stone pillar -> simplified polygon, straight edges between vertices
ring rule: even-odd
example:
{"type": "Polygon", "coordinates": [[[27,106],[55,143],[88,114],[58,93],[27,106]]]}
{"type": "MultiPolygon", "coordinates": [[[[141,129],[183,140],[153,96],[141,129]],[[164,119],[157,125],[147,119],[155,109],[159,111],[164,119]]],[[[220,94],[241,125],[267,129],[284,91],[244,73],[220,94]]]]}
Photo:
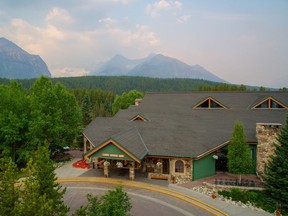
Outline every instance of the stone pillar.
{"type": "Polygon", "coordinates": [[[265,174],[265,170],[271,156],[274,154],[275,150],[274,144],[278,144],[279,146],[279,142],[277,141],[277,137],[278,137],[280,133],[280,129],[282,125],[278,123],[257,123],[256,126],[256,136],[258,141],[257,150],[257,167],[256,169],[259,175],[265,174]]]}
{"type": "Polygon", "coordinates": [[[106,161],[103,163],[104,167],[103,169],[104,173],[104,177],[109,177],[109,168],[110,162],[108,161],[106,161]]]}
{"type": "Polygon", "coordinates": [[[83,137],[83,153],[86,153],[87,152],[86,145],[87,138],[84,136],[83,137]]]}
{"type": "Polygon", "coordinates": [[[134,180],[135,178],[135,162],[133,161],[134,162],[130,162],[129,167],[129,180],[134,180]]]}
{"type": "Polygon", "coordinates": [[[104,177],[109,177],[109,170],[108,166],[104,166],[104,177]]]}

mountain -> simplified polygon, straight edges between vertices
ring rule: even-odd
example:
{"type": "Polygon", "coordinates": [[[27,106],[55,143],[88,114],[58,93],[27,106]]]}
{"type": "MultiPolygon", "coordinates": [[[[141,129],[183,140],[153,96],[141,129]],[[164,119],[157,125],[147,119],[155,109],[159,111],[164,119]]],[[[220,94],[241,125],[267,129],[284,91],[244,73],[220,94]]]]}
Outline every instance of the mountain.
{"type": "Polygon", "coordinates": [[[114,56],[112,59],[102,65],[100,69],[95,71],[90,75],[113,76],[137,76],[159,78],[183,78],[200,79],[212,81],[217,82],[228,83],[228,82],[218,77],[201,66],[197,65],[192,66],[173,58],[159,54],[151,54],[147,58],[135,60],[131,60],[119,55],[114,56]]]}
{"type": "Polygon", "coordinates": [[[105,63],[101,65],[102,66],[92,72],[91,75],[106,76],[116,76],[127,75],[129,71],[139,64],[140,64],[150,58],[153,55],[149,55],[147,58],[132,60],[128,59],[121,55],[115,55],[114,57],[105,63]]]}
{"type": "Polygon", "coordinates": [[[4,38],[0,38],[0,77],[11,79],[25,79],[34,78],[42,76],[51,77],[51,74],[46,64],[39,55],[32,55],[22,49],[12,42],[4,38]]]}
{"type": "Polygon", "coordinates": [[[218,82],[223,82],[227,83],[228,82],[218,77],[199,65],[191,66],[174,58],[169,57],[159,54],[138,65],[128,72],[128,76],[139,76],[163,78],[184,78],[201,79],[213,81],[218,82]]]}

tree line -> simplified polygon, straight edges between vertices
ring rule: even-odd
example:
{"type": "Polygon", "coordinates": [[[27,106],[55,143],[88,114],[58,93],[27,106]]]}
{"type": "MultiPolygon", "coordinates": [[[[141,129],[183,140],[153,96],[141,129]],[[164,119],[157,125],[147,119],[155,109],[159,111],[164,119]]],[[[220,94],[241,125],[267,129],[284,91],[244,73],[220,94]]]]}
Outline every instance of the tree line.
{"type": "MultiPolygon", "coordinates": [[[[136,89],[141,92],[188,92],[200,90],[201,86],[209,86],[209,87],[221,85],[224,83],[220,83],[199,79],[170,78],[156,78],[140,77],[118,76],[85,76],[83,77],[70,77],[54,78],[50,78],[53,84],[60,83],[69,89],[100,89],[104,91],[109,91],[115,94],[120,95],[124,92],[128,92],[132,90],[136,89]]],[[[18,80],[24,88],[29,89],[36,79],[27,79],[25,80],[18,80]]],[[[0,84],[6,84],[10,82],[5,79],[0,79],[0,84]]]]}

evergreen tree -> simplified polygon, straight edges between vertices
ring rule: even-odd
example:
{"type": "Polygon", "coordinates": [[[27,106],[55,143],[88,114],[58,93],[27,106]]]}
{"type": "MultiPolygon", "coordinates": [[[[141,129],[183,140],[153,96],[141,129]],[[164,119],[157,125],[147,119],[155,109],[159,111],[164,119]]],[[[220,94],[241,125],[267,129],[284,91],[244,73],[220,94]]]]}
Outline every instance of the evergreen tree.
{"type": "Polygon", "coordinates": [[[0,164],[0,171],[1,169],[0,178],[0,216],[14,216],[15,214],[15,207],[16,203],[18,200],[18,187],[15,186],[16,180],[17,167],[10,157],[8,158],[7,159],[6,157],[1,159],[0,164]]]}
{"type": "Polygon", "coordinates": [[[43,145],[38,145],[38,148],[35,154],[35,158],[30,160],[27,165],[24,171],[28,176],[24,181],[24,186],[20,193],[20,197],[21,203],[17,207],[18,215],[27,215],[36,216],[41,215],[46,216],[53,215],[58,216],[66,215],[69,209],[62,201],[63,196],[66,190],[62,188],[60,184],[55,182],[57,178],[56,177],[54,172],[55,168],[54,167],[53,162],[50,158],[50,154],[49,149],[47,144],[43,145]]]}
{"type": "Polygon", "coordinates": [[[271,157],[271,159],[266,167],[266,171],[264,177],[264,184],[266,191],[271,199],[276,203],[281,205],[284,210],[288,213],[288,115],[287,113],[286,122],[286,126],[281,129],[281,133],[278,138],[280,145],[275,144],[275,155],[271,157]]]}
{"type": "Polygon", "coordinates": [[[91,97],[87,94],[85,94],[82,101],[82,121],[84,126],[88,125],[92,120],[93,116],[92,115],[92,106],[90,98],[91,97]]]}
{"type": "Polygon", "coordinates": [[[228,162],[228,171],[234,174],[238,174],[239,182],[241,182],[241,174],[247,174],[251,172],[252,164],[251,154],[250,151],[249,146],[246,141],[246,135],[245,137],[243,126],[241,122],[236,122],[234,126],[234,129],[232,137],[228,146],[228,156],[227,154],[228,162]]]}
{"type": "Polygon", "coordinates": [[[46,194],[40,194],[40,183],[36,177],[35,176],[36,168],[32,159],[28,161],[27,166],[24,170],[28,176],[23,182],[23,187],[20,191],[19,194],[19,201],[20,202],[16,203],[14,211],[15,211],[15,215],[22,216],[35,216],[42,215],[40,216],[59,215],[61,214],[53,214],[53,211],[52,206],[53,200],[51,199],[47,199],[46,194]]]}

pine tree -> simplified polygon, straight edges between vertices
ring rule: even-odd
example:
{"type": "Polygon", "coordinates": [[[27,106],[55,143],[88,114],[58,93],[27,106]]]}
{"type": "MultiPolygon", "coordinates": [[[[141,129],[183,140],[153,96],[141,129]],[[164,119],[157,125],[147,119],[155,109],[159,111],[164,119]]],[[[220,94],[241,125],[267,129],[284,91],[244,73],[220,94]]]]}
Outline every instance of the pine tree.
{"type": "Polygon", "coordinates": [[[280,145],[275,144],[275,154],[271,158],[266,168],[265,174],[263,178],[264,180],[264,185],[267,193],[272,200],[276,203],[281,205],[283,210],[288,213],[288,115],[287,113],[286,122],[286,126],[281,129],[281,132],[277,140],[279,141],[280,145]]]}
{"type": "Polygon", "coordinates": [[[15,186],[16,180],[17,167],[15,163],[12,160],[12,158],[2,158],[0,162],[0,171],[1,169],[0,178],[0,216],[4,215],[7,216],[14,216],[15,214],[15,210],[14,212],[16,202],[18,201],[18,187],[15,186]]]}
{"type": "Polygon", "coordinates": [[[239,182],[241,182],[241,174],[247,174],[251,172],[252,164],[252,160],[251,158],[249,146],[246,141],[246,135],[245,137],[243,126],[241,122],[236,122],[234,126],[234,129],[232,137],[228,146],[228,156],[227,154],[228,162],[228,171],[234,174],[238,174],[239,182]]]}
{"type": "Polygon", "coordinates": [[[41,146],[39,144],[34,158],[29,161],[26,168],[24,170],[28,175],[27,179],[24,182],[24,186],[20,194],[20,198],[21,202],[18,207],[19,215],[29,215],[33,216],[40,215],[52,215],[59,216],[66,215],[69,209],[62,201],[63,196],[66,190],[62,188],[59,184],[55,182],[57,178],[55,177],[53,162],[50,158],[50,154],[49,149],[47,144],[41,146]]]}
{"type": "Polygon", "coordinates": [[[93,116],[92,115],[92,104],[90,98],[91,97],[87,94],[85,94],[82,101],[82,121],[84,126],[88,125],[92,120],[93,116]]]}
{"type": "MultiPolygon", "coordinates": [[[[28,161],[27,166],[24,170],[28,176],[23,182],[23,187],[20,191],[19,194],[20,202],[16,203],[15,208],[15,215],[22,216],[27,216],[25,215],[34,216],[39,216],[37,215],[45,216],[54,215],[53,211],[52,207],[53,201],[52,199],[49,200],[46,195],[47,194],[42,194],[38,191],[40,191],[40,184],[39,180],[35,177],[36,169],[36,167],[32,159],[28,161]]],[[[60,214],[55,214],[55,215],[59,215],[60,214]]]]}

